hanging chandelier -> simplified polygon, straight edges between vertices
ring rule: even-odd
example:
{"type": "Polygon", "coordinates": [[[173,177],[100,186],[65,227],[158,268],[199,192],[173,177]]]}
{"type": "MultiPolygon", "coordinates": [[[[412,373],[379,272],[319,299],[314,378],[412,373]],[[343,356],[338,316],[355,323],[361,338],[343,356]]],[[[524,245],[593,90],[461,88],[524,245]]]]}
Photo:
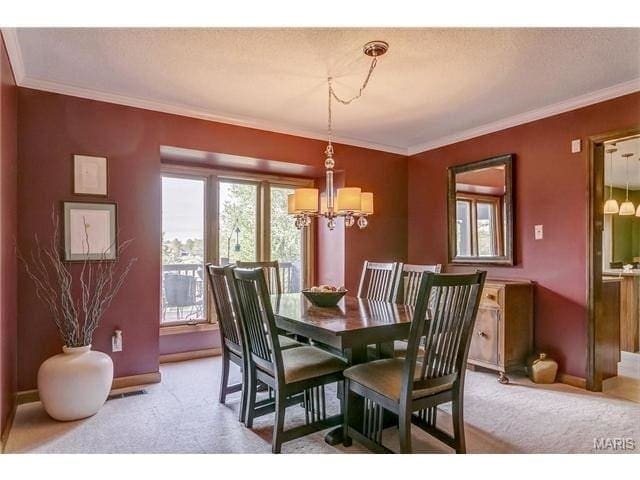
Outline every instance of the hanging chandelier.
{"type": "Polygon", "coordinates": [[[336,227],[336,218],[344,218],[345,226],[350,227],[357,223],[358,227],[362,229],[366,227],[368,223],[367,216],[373,215],[373,192],[364,192],[358,187],[352,187],[338,188],[335,192],[333,182],[335,161],[333,157],[334,153],[332,142],[332,103],[334,99],[342,104],[347,105],[360,98],[368,83],[376,66],[378,57],[384,55],[388,49],[388,44],[383,41],[373,41],[365,44],[363,50],[364,54],[372,58],[368,73],[357,94],[348,100],[338,97],[333,88],[332,77],[328,77],[328,144],[325,150],[325,175],[326,181],[325,192],[320,194],[317,188],[300,188],[288,196],[288,213],[295,218],[295,226],[299,229],[309,226],[313,217],[322,217],[327,219],[327,225],[330,231],[336,227]]]}

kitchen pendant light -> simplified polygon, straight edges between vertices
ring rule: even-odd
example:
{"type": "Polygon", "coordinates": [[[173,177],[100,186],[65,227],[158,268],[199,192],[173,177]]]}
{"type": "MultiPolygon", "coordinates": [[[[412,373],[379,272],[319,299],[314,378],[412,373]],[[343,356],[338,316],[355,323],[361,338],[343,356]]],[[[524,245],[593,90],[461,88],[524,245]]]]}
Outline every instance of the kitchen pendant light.
{"type": "Polygon", "coordinates": [[[334,192],[333,180],[335,161],[333,157],[332,133],[332,100],[336,100],[342,104],[347,105],[360,97],[367,86],[377,63],[377,58],[385,54],[389,46],[385,41],[373,41],[365,44],[363,50],[364,54],[372,58],[368,73],[357,94],[348,100],[339,98],[333,88],[333,78],[328,76],[328,144],[325,150],[325,192],[319,195],[318,189],[296,189],[294,194],[289,195],[288,202],[288,213],[295,218],[295,226],[300,229],[310,225],[312,217],[326,217],[329,230],[333,230],[336,225],[336,219],[340,217],[344,218],[345,226],[350,227],[357,223],[358,227],[362,229],[369,225],[366,217],[373,214],[373,193],[363,191],[358,187],[339,188],[334,192]]]}
{"type": "MultiPolygon", "coordinates": [[[[637,208],[635,216],[638,217],[640,217],[640,203],[637,208]]],[[[640,158],[639,159],[640,161],[640,158]]]]}
{"type": "Polygon", "coordinates": [[[612,174],[613,161],[612,154],[616,152],[618,148],[611,148],[606,150],[606,153],[609,154],[609,199],[605,202],[604,207],[604,214],[615,214],[619,212],[619,206],[617,200],[613,198],[612,191],[612,183],[613,179],[612,174]]]}
{"type": "Polygon", "coordinates": [[[626,198],[620,207],[619,211],[619,215],[623,216],[627,216],[634,215],[636,210],[633,204],[629,199],[629,157],[633,155],[633,153],[626,153],[621,156],[626,159],[626,198]]]}

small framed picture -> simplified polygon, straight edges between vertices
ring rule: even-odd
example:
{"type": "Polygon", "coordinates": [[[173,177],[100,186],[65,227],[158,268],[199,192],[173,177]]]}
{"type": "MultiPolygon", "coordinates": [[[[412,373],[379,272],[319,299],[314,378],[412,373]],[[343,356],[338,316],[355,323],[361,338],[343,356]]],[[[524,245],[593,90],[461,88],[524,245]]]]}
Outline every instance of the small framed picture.
{"type": "Polygon", "coordinates": [[[74,181],[73,194],[81,195],[107,196],[107,183],[108,179],[107,168],[107,157],[101,157],[82,155],[73,155],[73,161],[74,181]]]}
{"type": "Polygon", "coordinates": [[[117,238],[116,234],[117,218],[117,209],[115,203],[96,203],[64,202],[64,248],[66,261],[105,260],[115,260],[117,256],[117,238]]]}

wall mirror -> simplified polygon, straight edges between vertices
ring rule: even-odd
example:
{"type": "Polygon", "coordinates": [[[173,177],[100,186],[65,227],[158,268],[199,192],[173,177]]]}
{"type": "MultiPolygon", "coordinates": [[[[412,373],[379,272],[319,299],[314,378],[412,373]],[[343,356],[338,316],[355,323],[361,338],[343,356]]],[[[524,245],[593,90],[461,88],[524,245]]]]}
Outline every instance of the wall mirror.
{"type": "Polygon", "coordinates": [[[513,242],[513,218],[512,173],[513,154],[508,154],[462,165],[455,166],[448,168],[448,216],[449,262],[453,264],[483,264],[514,265],[513,242]]]}

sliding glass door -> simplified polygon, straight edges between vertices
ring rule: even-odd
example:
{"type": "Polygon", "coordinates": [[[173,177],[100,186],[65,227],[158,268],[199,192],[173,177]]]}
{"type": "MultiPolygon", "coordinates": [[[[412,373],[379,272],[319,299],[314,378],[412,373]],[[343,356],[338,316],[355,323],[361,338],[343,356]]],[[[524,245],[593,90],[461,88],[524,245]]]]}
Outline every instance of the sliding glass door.
{"type": "Polygon", "coordinates": [[[298,231],[287,211],[287,196],[300,186],[310,186],[313,182],[306,180],[280,178],[258,175],[242,175],[199,169],[167,168],[162,179],[163,200],[162,205],[163,230],[162,247],[162,324],[173,324],[215,321],[208,293],[204,264],[208,262],[221,265],[243,261],[279,261],[282,288],[285,293],[298,292],[307,285],[311,276],[311,244],[309,231],[298,231]]]}

